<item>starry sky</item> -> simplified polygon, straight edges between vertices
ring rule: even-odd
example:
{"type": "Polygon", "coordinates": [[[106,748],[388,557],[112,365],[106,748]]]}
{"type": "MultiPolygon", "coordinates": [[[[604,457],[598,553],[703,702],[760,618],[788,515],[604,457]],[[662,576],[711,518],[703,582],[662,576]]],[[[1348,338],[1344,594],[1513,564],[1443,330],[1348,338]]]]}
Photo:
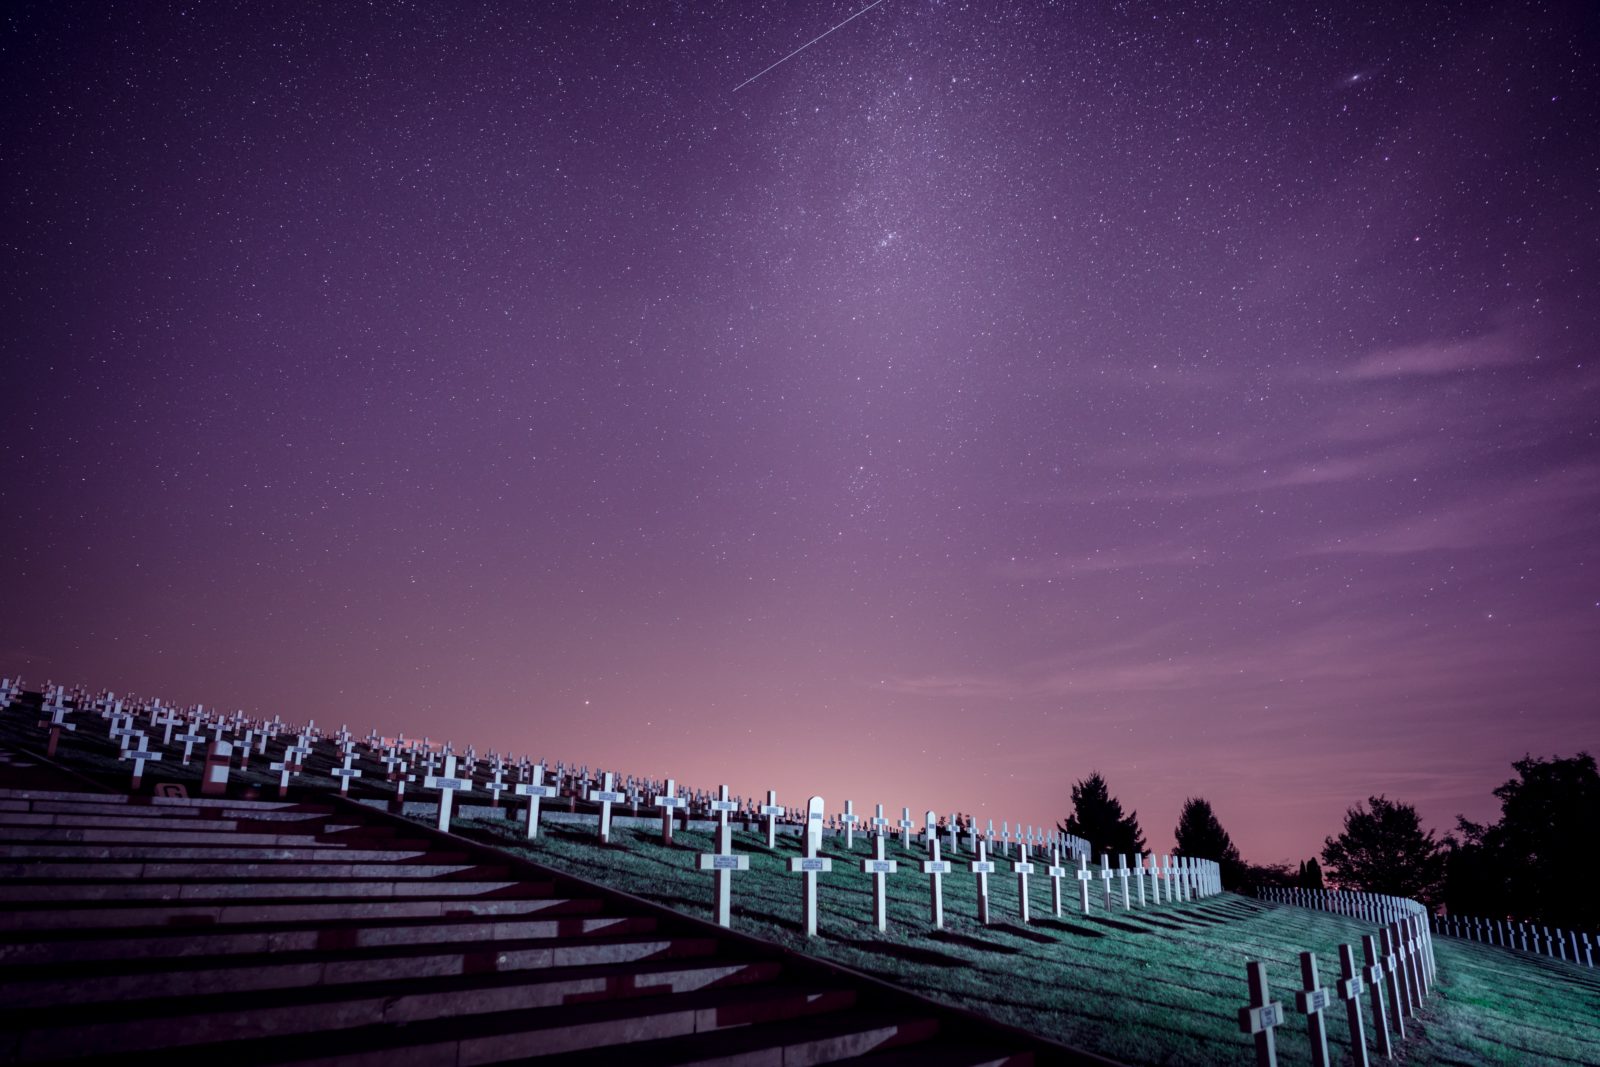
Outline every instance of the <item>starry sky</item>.
{"type": "Polygon", "coordinates": [[[1417,806],[1431,825],[1494,815],[1511,759],[1600,747],[1600,384],[1595,357],[1600,287],[1600,17],[1590,3],[1137,3],[887,0],[745,85],[740,84],[862,8],[861,1],[325,3],[8,3],[0,24],[0,286],[2,670],[55,680],[616,767],[802,803],[806,794],[1044,824],[1067,814],[1069,784],[1097,768],[1163,849],[1186,795],[1204,795],[1252,862],[1311,856],[1351,804],[1379,791],[1417,806]]]}

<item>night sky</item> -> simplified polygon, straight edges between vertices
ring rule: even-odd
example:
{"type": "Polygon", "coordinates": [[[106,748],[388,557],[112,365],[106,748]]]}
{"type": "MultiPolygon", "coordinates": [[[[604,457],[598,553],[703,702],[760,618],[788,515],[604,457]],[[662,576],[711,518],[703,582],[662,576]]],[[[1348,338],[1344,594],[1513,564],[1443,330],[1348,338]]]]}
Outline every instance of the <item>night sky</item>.
{"type": "Polygon", "coordinates": [[[861,0],[327,4],[50,2],[7,4],[0,26],[1,671],[60,681],[615,767],[801,803],[807,794],[1045,824],[1067,814],[1069,784],[1097,768],[1164,849],[1185,796],[1205,795],[1250,861],[1310,856],[1352,803],[1383,791],[1439,826],[1493,814],[1512,759],[1600,748],[1600,116],[1593,3],[1139,4],[887,0],[741,88],[739,84],[862,8],[861,0]]]}

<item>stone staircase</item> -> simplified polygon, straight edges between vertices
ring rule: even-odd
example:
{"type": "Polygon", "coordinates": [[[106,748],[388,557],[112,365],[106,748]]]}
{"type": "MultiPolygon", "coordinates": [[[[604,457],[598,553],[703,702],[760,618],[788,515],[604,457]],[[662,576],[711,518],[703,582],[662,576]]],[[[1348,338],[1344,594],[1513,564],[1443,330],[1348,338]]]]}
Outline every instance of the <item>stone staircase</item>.
{"type": "Polygon", "coordinates": [[[505,1062],[795,1065],[858,1059],[869,1066],[1105,1062],[922,1000],[871,979],[737,935],[487,848],[345,802],[307,803],[107,795],[33,789],[0,789],[0,1060],[11,1062],[311,1063],[392,1066],[505,1062]]]}

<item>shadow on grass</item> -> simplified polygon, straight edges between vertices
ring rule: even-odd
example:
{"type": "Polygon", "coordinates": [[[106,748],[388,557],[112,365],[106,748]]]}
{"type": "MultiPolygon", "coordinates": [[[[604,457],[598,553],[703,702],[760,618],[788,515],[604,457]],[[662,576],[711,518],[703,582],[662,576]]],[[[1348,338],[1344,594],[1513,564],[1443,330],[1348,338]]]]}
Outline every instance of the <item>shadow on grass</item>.
{"type": "MultiPolygon", "coordinates": [[[[848,947],[876,955],[889,955],[908,962],[928,966],[952,968],[969,966],[968,961],[939,951],[891,942],[866,939],[836,938],[830,936],[829,941],[842,947],[848,947]]],[[[897,976],[897,980],[904,980],[904,973],[898,970],[887,972],[897,976]]]]}
{"type": "Polygon", "coordinates": [[[1046,934],[1042,934],[1026,928],[1010,923],[993,923],[987,928],[991,931],[1002,933],[1039,944],[1053,945],[1059,943],[1059,939],[1046,934]]]}
{"type": "Polygon", "coordinates": [[[1080,937],[1095,938],[1103,938],[1105,934],[1089,928],[1054,919],[1035,920],[1035,925],[1045,929],[1054,930],[1080,937]]]}
{"type": "Polygon", "coordinates": [[[1111,918],[1091,915],[1086,917],[1087,921],[1119,931],[1136,934],[1148,934],[1156,932],[1149,927],[1138,925],[1134,923],[1111,918]]]}
{"type": "Polygon", "coordinates": [[[985,940],[951,932],[947,930],[936,930],[927,934],[928,939],[959,946],[977,951],[1014,955],[1021,954],[1022,950],[985,940]]]}

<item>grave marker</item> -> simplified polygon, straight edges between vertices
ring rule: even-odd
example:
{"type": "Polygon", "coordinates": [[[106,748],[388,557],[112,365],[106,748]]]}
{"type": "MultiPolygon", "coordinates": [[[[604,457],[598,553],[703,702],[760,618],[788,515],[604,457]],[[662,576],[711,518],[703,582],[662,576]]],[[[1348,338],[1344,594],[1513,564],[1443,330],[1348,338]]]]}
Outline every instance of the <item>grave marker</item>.
{"type": "Polygon", "coordinates": [[[1059,918],[1063,912],[1063,897],[1062,882],[1069,870],[1061,864],[1060,846],[1052,846],[1051,859],[1047,872],[1052,884],[1052,892],[1053,914],[1059,918]]]}
{"type": "Polygon", "coordinates": [[[1080,884],[1082,914],[1090,915],[1090,883],[1095,876],[1093,871],[1089,868],[1087,855],[1083,853],[1078,854],[1079,867],[1076,876],[1080,884]]]}
{"type": "Polygon", "coordinates": [[[1332,1002],[1330,992],[1320,986],[1315,954],[1310,952],[1300,952],[1300,960],[1303,988],[1296,992],[1296,1009],[1307,1016],[1307,1029],[1313,1067],[1329,1067],[1326,1028],[1322,1013],[1332,1002]]]}
{"type": "Polygon", "coordinates": [[[628,795],[615,789],[615,776],[613,772],[604,772],[601,789],[590,787],[586,799],[600,804],[598,838],[601,844],[609,844],[612,819],[612,804],[626,802],[628,795]]]}
{"type": "Polygon", "coordinates": [[[556,798],[559,793],[559,786],[545,783],[546,768],[542,762],[532,767],[530,782],[518,783],[513,790],[514,794],[528,799],[528,806],[525,815],[526,838],[531,840],[537,838],[542,798],[556,798]]]}
{"type": "Polygon", "coordinates": [[[789,871],[802,874],[803,888],[803,926],[806,937],[816,936],[817,931],[818,901],[818,874],[832,872],[831,859],[817,855],[821,845],[821,834],[824,817],[824,798],[813,796],[808,801],[805,835],[805,856],[789,858],[789,871]]]}
{"type": "Polygon", "coordinates": [[[330,776],[338,778],[340,782],[339,795],[343,797],[348,797],[348,790],[351,779],[361,777],[363,772],[353,767],[354,755],[353,750],[347,748],[343,754],[342,766],[330,769],[330,776]]]}
{"type": "Polygon", "coordinates": [[[1030,923],[1030,902],[1028,890],[1028,878],[1034,871],[1034,864],[1029,862],[1029,845],[1023,841],[1018,843],[1019,859],[1013,862],[1013,870],[1017,877],[1019,898],[1019,917],[1023,925],[1030,923]]]}
{"type": "Polygon", "coordinates": [[[1133,876],[1138,892],[1138,902],[1141,909],[1146,906],[1145,881],[1144,854],[1140,853],[1133,857],[1133,876]]]}
{"type": "Polygon", "coordinates": [[[1121,854],[1119,858],[1119,866],[1117,874],[1121,884],[1122,901],[1125,910],[1131,909],[1130,887],[1129,882],[1130,872],[1127,854],[1121,854]]]}
{"type": "Polygon", "coordinates": [[[1363,975],[1369,995],[1375,1037],[1379,1052],[1386,1058],[1392,1058],[1392,1051],[1383,996],[1383,982],[1385,970],[1380,961],[1376,938],[1371,934],[1363,936],[1362,940],[1365,968],[1363,975]]]}
{"type": "Polygon", "coordinates": [[[845,800],[845,812],[838,817],[843,826],[846,839],[846,850],[853,850],[853,838],[854,828],[859,818],[853,811],[853,801],[845,800]]]}
{"type": "Polygon", "coordinates": [[[1340,944],[1339,949],[1341,977],[1336,987],[1338,996],[1345,1004],[1350,1037],[1350,1048],[1354,1067],[1368,1067],[1368,1059],[1360,1006],[1360,998],[1365,986],[1357,972],[1352,947],[1348,944],[1340,944]]]}
{"type": "Polygon", "coordinates": [[[1405,1017],[1409,1012],[1404,1004],[1403,982],[1398,975],[1398,964],[1392,940],[1392,931],[1386,927],[1379,931],[1382,954],[1382,963],[1389,1001],[1390,1017],[1394,1032],[1400,1044],[1405,1041],[1405,1017]]]}
{"type": "Polygon", "coordinates": [[[162,757],[160,753],[150,751],[148,747],[148,739],[141,734],[139,738],[140,745],[138,749],[129,748],[120,755],[119,759],[133,760],[133,770],[131,784],[131,791],[136,793],[141,789],[144,766],[146,762],[160,761],[162,757]]]}
{"type": "Polygon", "coordinates": [[[1276,1067],[1274,1028],[1284,1022],[1282,1003],[1270,1001],[1264,965],[1261,961],[1251,961],[1246,964],[1249,989],[1249,1004],[1240,1010],[1238,1015],[1240,1032],[1253,1035],[1257,1067],[1276,1067]]]}
{"type": "Polygon", "coordinates": [[[729,827],[729,814],[737,810],[739,806],[736,801],[729,798],[728,787],[724,784],[719,787],[718,797],[708,802],[707,808],[714,813],[719,823],[719,831],[729,827]]]}
{"type": "Polygon", "coordinates": [[[497,810],[499,806],[499,798],[502,791],[509,787],[504,780],[504,764],[497,759],[491,759],[490,763],[493,768],[493,777],[486,783],[485,788],[491,795],[491,809],[497,810]]]}
{"type": "MultiPolygon", "coordinates": [[[[731,847],[731,829],[725,821],[717,832],[717,851],[713,853],[703,853],[698,856],[699,869],[714,871],[715,899],[715,921],[724,928],[731,927],[731,888],[733,871],[748,871],[749,857],[744,855],[733,855],[731,847]]],[[[665,812],[670,824],[672,807],[665,807],[665,812]]],[[[671,796],[673,782],[669,779],[667,796],[671,796]]],[[[683,798],[672,797],[681,803],[683,798]]],[[[657,797],[658,806],[663,798],[657,797]]]]}
{"type": "Polygon", "coordinates": [[[976,858],[969,863],[969,870],[975,875],[977,887],[977,913],[978,923],[986,925],[990,923],[989,875],[995,871],[995,864],[987,859],[987,843],[981,840],[977,844],[976,858]]]}
{"type": "Polygon", "coordinates": [[[213,740],[208,746],[201,781],[201,792],[203,796],[221,796],[226,795],[231,767],[233,744],[224,740],[213,740]]]}
{"type": "Polygon", "coordinates": [[[935,837],[928,842],[929,859],[923,862],[921,866],[922,872],[930,877],[931,920],[935,928],[944,928],[944,914],[942,894],[942,877],[952,872],[952,865],[947,861],[941,860],[939,840],[935,837]]]}
{"type": "Polygon", "coordinates": [[[1112,908],[1113,902],[1111,881],[1115,876],[1115,872],[1111,865],[1111,859],[1110,854],[1102,853],[1102,866],[1098,876],[1104,885],[1105,909],[1109,912],[1112,908]]]}
{"type": "Polygon", "coordinates": [[[777,804],[775,791],[767,790],[767,802],[757,809],[758,813],[765,816],[767,840],[767,847],[775,850],[776,840],[776,819],[785,813],[785,809],[777,804]]]}
{"type": "Polygon", "coordinates": [[[48,715],[48,719],[39,721],[38,726],[49,727],[46,756],[52,758],[56,755],[58,744],[62,731],[76,732],[76,725],[66,722],[65,716],[74,710],[65,706],[63,702],[62,690],[58,687],[53,695],[54,703],[41,707],[41,713],[48,715]]]}
{"type": "Polygon", "coordinates": [[[677,795],[675,779],[668,779],[663,793],[653,798],[654,803],[662,812],[662,844],[670,846],[673,841],[675,810],[685,807],[688,801],[677,795]]]}
{"type": "Polygon", "coordinates": [[[440,775],[426,775],[423,782],[424,788],[438,790],[440,794],[437,828],[444,833],[449,831],[454,795],[456,791],[471,791],[474,783],[470,777],[464,778],[456,777],[457,757],[452,753],[444,758],[444,773],[440,775]]]}
{"type": "Polygon", "coordinates": [[[914,827],[914,823],[910,816],[910,811],[908,807],[902,807],[902,817],[898,824],[901,830],[902,842],[902,848],[909,851],[911,847],[911,831],[914,827]]]}
{"type": "Polygon", "coordinates": [[[875,839],[873,858],[860,861],[862,872],[871,874],[874,880],[873,897],[873,910],[874,924],[880,933],[886,930],[887,920],[887,876],[897,872],[897,862],[886,858],[885,838],[880,836],[875,839]]]}

